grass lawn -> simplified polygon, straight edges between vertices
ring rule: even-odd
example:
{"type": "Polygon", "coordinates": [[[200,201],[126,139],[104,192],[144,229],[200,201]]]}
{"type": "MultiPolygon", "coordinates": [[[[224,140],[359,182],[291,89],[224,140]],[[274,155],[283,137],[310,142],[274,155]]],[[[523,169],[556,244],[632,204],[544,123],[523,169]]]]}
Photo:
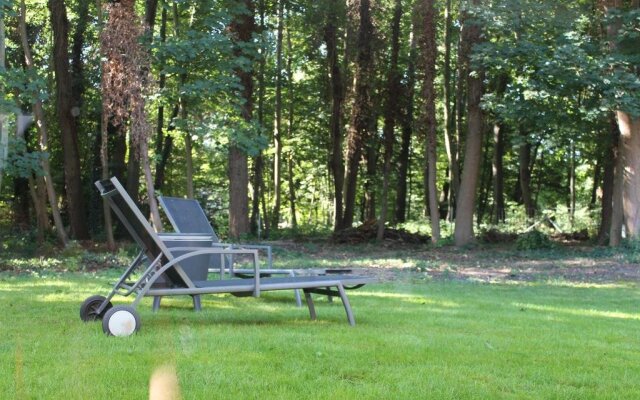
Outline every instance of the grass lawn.
{"type": "MultiPolygon", "coordinates": [[[[395,281],[366,287],[349,294],[358,324],[354,328],[348,325],[340,302],[328,303],[322,296],[317,299],[318,321],[309,321],[306,308],[296,308],[291,292],[267,293],[259,299],[224,296],[204,296],[202,313],[192,312],[190,298],[165,298],[160,313],[152,314],[150,299],[141,304],[142,329],[138,334],[128,338],[105,337],[99,323],[81,323],[78,313],[80,302],[91,294],[105,294],[119,271],[111,270],[94,274],[85,272],[32,275],[0,273],[0,399],[112,399],[142,399],[148,396],[148,381],[153,369],[168,363],[176,368],[184,399],[246,398],[337,399],[535,399],[640,398],[640,294],[634,283],[584,285],[536,282],[487,284],[453,279],[424,279],[420,271],[395,281]]],[[[113,304],[123,304],[130,299],[116,298],[113,304]]]]}

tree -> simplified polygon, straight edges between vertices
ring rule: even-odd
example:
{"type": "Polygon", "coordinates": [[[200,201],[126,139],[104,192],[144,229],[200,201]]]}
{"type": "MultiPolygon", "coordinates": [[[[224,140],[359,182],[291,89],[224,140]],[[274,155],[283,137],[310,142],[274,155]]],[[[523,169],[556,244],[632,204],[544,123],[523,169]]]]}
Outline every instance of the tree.
{"type": "Polygon", "coordinates": [[[373,75],[373,57],[372,40],[374,33],[374,29],[371,17],[370,0],[356,0],[357,11],[358,32],[356,48],[357,56],[356,60],[354,85],[355,97],[351,115],[350,124],[347,141],[345,183],[345,207],[341,228],[348,228],[353,224],[355,208],[358,170],[364,144],[372,125],[371,87],[373,75]]]}
{"type": "Polygon", "coordinates": [[[51,14],[51,23],[54,37],[53,52],[53,60],[56,84],[56,107],[64,154],[64,173],[70,223],[72,237],[79,239],[89,239],[89,233],[86,218],[84,197],[82,186],[77,126],[75,118],[79,112],[72,102],[73,96],[73,83],[70,72],[69,57],[68,35],[69,27],[64,0],[49,0],[48,4],[51,14]]]}
{"type": "MultiPolygon", "coordinates": [[[[106,130],[109,123],[116,126],[129,124],[132,147],[129,152],[134,153],[133,160],[140,160],[144,173],[146,190],[152,221],[155,229],[161,232],[162,226],[154,190],[149,155],[149,145],[150,127],[145,109],[144,94],[148,70],[148,56],[138,41],[144,32],[134,11],[135,0],[123,0],[109,5],[109,19],[102,33],[101,46],[103,55],[102,78],[103,110],[102,122],[103,150],[102,154],[106,154],[106,130]]],[[[107,163],[103,159],[103,166],[107,163]]]]}
{"type": "Polygon", "coordinates": [[[391,34],[391,52],[388,70],[383,132],[384,148],[383,186],[382,193],[380,215],[378,222],[377,236],[377,240],[380,241],[384,238],[384,231],[387,218],[388,200],[388,195],[391,176],[391,163],[395,138],[395,126],[398,113],[398,103],[394,97],[400,92],[401,86],[400,76],[398,68],[399,45],[400,29],[400,22],[402,14],[402,4],[401,0],[395,0],[394,10],[390,28],[391,34]]]}
{"type": "MultiPolygon", "coordinates": [[[[456,246],[463,246],[475,240],[473,230],[473,218],[482,151],[483,123],[483,116],[480,105],[483,89],[483,75],[481,67],[476,64],[467,77],[467,122],[468,126],[465,144],[464,161],[459,196],[457,200],[454,236],[456,246]]],[[[472,48],[474,44],[479,43],[481,39],[481,28],[477,21],[467,21],[463,31],[463,40],[466,45],[472,48]]],[[[473,6],[479,9],[481,5],[481,0],[472,0],[473,6]]]]}
{"type": "Polygon", "coordinates": [[[424,59],[425,77],[423,89],[425,104],[426,151],[427,159],[427,168],[428,200],[431,225],[431,239],[433,243],[437,243],[440,238],[438,195],[436,183],[437,150],[436,121],[436,96],[434,83],[435,79],[435,68],[437,55],[436,40],[435,13],[433,0],[423,0],[424,14],[424,59]]]}
{"type": "Polygon", "coordinates": [[[343,75],[338,57],[338,46],[337,42],[338,38],[337,29],[338,12],[341,2],[337,0],[332,0],[327,7],[328,11],[325,22],[323,35],[324,41],[327,47],[327,62],[331,102],[330,125],[330,141],[331,145],[329,165],[333,179],[334,218],[333,225],[335,231],[341,229],[343,221],[343,197],[344,175],[344,165],[342,153],[342,148],[343,138],[341,126],[342,126],[342,108],[344,97],[343,75]]]}
{"type": "MultiPolygon", "coordinates": [[[[43,179],[53,218],[56,229],[56,233],[61,243],[65,246],[68,244],[68,238],[62,220],[57,201],[57,195],[52,180],[49,160],[46,156],[41,158],[40,164],[42,169],[43,179]]],[[[49,153],[49,140],[44,110],[40,93],[34,91],[31,95],[33,99],[33,105],[36,122],[39,132],[39,151],[45,154],[49,153]]],[[[26,69],[29,71],[34,71],[34,63],[32,54],[27,35],[26,20],[26,8],[24,0],[20,4],[20,12],[18,24],[18,28],[25,59],[24,64],[26,69]]],[[[34,190],[32,181],[30,185],[33,194],[34,190]]],[[[34,199],[37,207],[38,200],[34,199]]],[[[45,211],[41,210],[41,214],[45,211]]]]}
{"type": "MultiPolygon", "coordinates": [[[[230,189],[229,210],[229,230],[230,236],[236,239],[249,231],[248,192],[248,166],[247,155],[238,142],[232,139],[230,143],[228,165],[230,189]]],[[[244,9],[236,14],[231,24],[230,29],[235,40],[236,48],[235,53],[237,57],[249,57],[248,51],[242,49],[252,41],[252,36],[255,31],[254,10],[253,0],[243,0],[244,9]]],[[[253,73],[250,65],[236,68],[235,73],[242,87],[240,93],[243,103],[240,107],[241,118],[248,123],[252,122],[253,100],[253,73]]]]}

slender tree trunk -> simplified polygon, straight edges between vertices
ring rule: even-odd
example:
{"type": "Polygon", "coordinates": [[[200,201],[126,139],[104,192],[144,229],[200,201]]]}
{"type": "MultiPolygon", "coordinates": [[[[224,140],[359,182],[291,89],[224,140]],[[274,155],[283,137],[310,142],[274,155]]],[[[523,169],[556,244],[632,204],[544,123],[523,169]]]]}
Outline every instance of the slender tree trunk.
{"type": "MultiPolygon", "coordinates": [[[[293,53],[291,37],[291,31],[287,29],[287,63],[286,70],[288,85],[288,112],[287,137],[289,140],[293,140],[294,122],[294,87],[292,65],[293,53]]],[[[296,189],[294,171],[294,152],[291,150],[288,154],[288,174],[289,196],[289,200],[291,219],[291,225],[294,230],[297,229],[296,200],[296,189]]]]}
{"type": "MultiPolygon", "coordinates": [[[[229,173],[230,187],[229,230],[230,236],[235,239],[249,232],[248,187],[248,162],[246,153],[235,143],[231,143],[229,150],[229,173]]],[[[249,56],[240,48],[250,43],[255,29],[253,0],[243,0],[246,10],[236,15],[231,24],[231,31],[234,35],[237,44],[236,51],[236,56],[249,56]]],[[[253,74],[251,70],[238,69],[234,72],[242,85],[241,96],[244,100],[241,109],[242,118],[249,123],[252,119],[253,74]]]]}
{"type": "MultiPolygon", "coordinates": [[[[47,194],[58,237],[61,243],[65,246],[68,244],[68,238],[63,224],[58,205],[56,192],[52,182],[50,165],[47,157],[41,158],[41,165],[47,190],[47,194]]],[[[34,99],[33,103],[36,122],[39,132],[39,151],[45,153],[49,153],[48,139],[48,135],[45,122],[45,115],[42,103],[37,93],[33,93],[34,99]]],[[[33,59],[28,41],[26,27],[26,8],[24,0],[20,2],[19,32],[25,58],[25,63],[27,70],[33,71],[33,59]]]]}
{"type": "MultiPolygon", "coordinates": [[[[451,93],[452,89],[451,80],[451,58],[452,32],[452,19],[451,0],[446,0],[445,9],[445,21],[444,42],[445,48],[443,73],[444,89],[444,136],[445,148],[449,165],[449,193],[447,197],[449,215],[451,220],[455,214],[454,211],[460,177],[458,155],[458,145],[455,131],[456,127],[455,112],[454,114],[455,106],[452,111],[451,98],[451,93]]],[[[463,89],[463,85],[460,83],[458,88],[463,89]]],[[[458,95],[462,94],[461,90],[458,95]]]]}
{"type": "Polygon", "coordinates": [[[357,43],[357,54],[355,78],[355,98],[352,111],[347,143],[345,179],[345,207],[341,228],[347,228],[352,226],[354,218],[357,184],[358,169],[365,139],[371,126],[372,111],[371,98],[371,82],[373,78],[373,58],[372,39],[374,32],[371,16],[370,0],[357,0],[359,23],[357,43]]]}
{"type": "Polygon", "coordinates": [[[532,166],[531,157],[531,145],[528,141],[526,131],[525,133],[522,129],[520,133],[523,142],[519,147],[518,153],[519,157],[519,180],[523,204],[528,219],[532,219],[535,214],[535,210],[533,202],[531,187],[531,164],[532,166]]]}
{"type": "Polygon", "coordinates": [[[479,227],[482,222],[487,208],[489,193],[491,189],[492,165],[492,161],[490,160],[492,140],[490,133],[492,127],[487,125],[486,127],[487,133],[484,140],[485,144],[484,145],[482,166],[480,182],[480,198],[477,210],[477,216],[476,223],[479,227]]]}
{"type": "MultiPolygon", "coordinates": [[[[157,14],[158,0],[145,0],[145,15],[144,19],[149,31],[152,33],[154,29],[156,16],[157,14]]],[[[163,7],[163,11],[165,10],[163,7]]]]}
{"type": "Polygon", "coordinates": [[[450,185],[449,190],[447,220],[454,221],[455,217],[460,185],[460,178],[454,178],[454,174],[460,175],[459,170],[461,159],[460,149],[463,145],[462,141],[464,136],[465,124],[465,104],[468,96],[464,96],[467,89],[469,70],[469,60],[472,45],[466,39],[471,22],[467,20],[467,13],[465,9],[460,9],[460,32],[458,42],[458,46],[455,94],[454,109],[452,113],[455,118],[455,134],[450,141],[451,162],[450,171],[450,185]]]}
{"type": "Polygon", "coordinates": [[[602,181],[602,165],[604,160],[600,156],[596,162],[593,173],[593,185],[591,189],[591,193],[589,205],[589,209],[594,209],[596,206],[598,194],[598,189],[601,185],[602,181]]]}
{"type": "MultiPolygon", "coordinates": [[[[612,227],[613,207],[613,198],[615,175],[617,149],[620,135],[617,122],[612,115],[610,122],[610,126],[608,132],[607,145],[603,156],[604,162],[604,170],[602,179],[598,181],[602,186],[602,203],[600,225],[597,240],[598,244],[603,245],[608,242],[612,227]]],[[[621,232],[621,226],[616,231],[621,232]]]]}
{"type": "MultiPolygon", "coordinates": [[[[164,182],[165,169],[168,161],[165,157],[165,150],[167,146],[164,133],[164,106],[162,103],[158,106],[156,128],[156,154],[161,156],[156,160],[155,171],[155,181],[154,186],[156,190],[161,190],[164,182]]],[[[161,13],[160,36],[160,41],[162,44],[166,43],[166,33],[168,16],[166,7],[163,7],[161,13]]],[[[166,86],[166,75],[163,71],[165,64],[165,59],[160,59],[160,67],[161,71],[159,77],[158,85],[161,92],[166,86]]],[[[157,7],[157,0],[148,0],[147,3],[148,8],[153,2],[157,7]]],[[[151,10],[147,8],[146,16],[153,12],[154,16],[153,21],[155,21],[155,11],[151,10]]],[[[148,25],[151,21],[147,20],[148,25]]],[[[167,152],[167,156],[171,153],[167,152]]],[[[151,25],[149,25],[151,30],[151,25]]]]}
{"type": "Polygon", "coordinates": [[[42,244],[45,238],[45,232],[49,229],[48,218],[46,208],[46,198],[39,197],[42,191],[37,187],[36,180],[31,174],[28,178],[29,186],[29,190],[36,215],[37,237],[37,243],[42,244]]]}
{"type": "MultiPolygon", "coordinates": [[[[253,162],[253,177],[252,184],[253,188],[252,205],[252,210],[250,220],[250,227],[253,234],[259,236],[260,231],[264,223],[266,234],[268,234],[268,220],[262,222],[260,215],[260,201],[262,197],[264,183],[262,178],[263,174],[264,163],[262,149],[253,162]]],[[[258,90],[258,105],[257,109],[258,119],[258,124],[261,132],[264,128],[265,75],[267,46],[265,39],[265,0],[260,0],[258,4],[260,23],[259,32],[260,30],[260,54],[257,80],[258,90]]],[[[266,214],[261,218],[265,220],[266,214]]],[[[259,135],[263,135],[260,131],[259,135]]]]}
{"type": "MultiPolygon", "coordinates": [[[[366,173],[364,185],[363,221],[372,221],[376,220],[376,214],[377,204],[376,193],[378,169],[378,154],[380,150],[381,144],[377,137],[372,137],[365,140],[366,144],[366,152],[365,156],[366,166],[366,173]]],[[[377,128],[370,128],[367,132],[375,132],[377,128]]]]}
{"type": "MultiPolygon", "coordinates": [[[[0,193],[2,188],[2,180],[4,173],[5,164],[8,154],[8,130],[5,121],[8,115],[3,112],[0,112],[0,193]]],[[[6,52],[5,35],[4,14],[0,19],[0,69],[5,70],[5,56],[6,52]]]]}
{"type": "Polygon", "coordinates": [[[492,170],[493,182],[493,196],[494,202],[493,223],[497,224],[505,221],[505,216],[504,181],[504,170],[503,163],[505,148],[505,135],[504,128],[499,123],[495,123],[493,129],[493,133],[494,149],[492,170]]]}
{"type": "Polygon", "coordinates": [[[569,179],[569,204],[570,224],[572,231],[574,225],[575,219],[576,197],[576,185],[575,164],[575,160],[576,156],[575,151],[575,144],[572,139],[570,146],[570,156],[569,179]]]}
{"type": "Polygon", "coordinates": [[[341,127],[342,125],[342,105],[344,98],[344,91],[341,67],[338,59],[337,36],[337,29],[336,25],[337,15],[337,7],[338,1],[332,0],[324,31],[324,38],[327,48],[327,61],[330,81],[331,111],[330,124],[331,140],[330,168],[333,179],[334,211],[334,231],[341,229],[343,220],[343,203],[344,167],[342,149],[343,140],[341,127]]]}
{"type": "MultiPolygon", "coordinates": [[[[100,126],[101,131],[100,150],[101,179],[105,180],[109,179],[109,154],[108,150],[109,136],[109,128],[121,129],[121,125],[115,127],[109,123],[109,117],[103,103],[100,126]]],[[[110,206],[106,199],[102,199],[104,221],[104,225],[108,249],[113,251],[116,247],[113,229],[113,223],[110,206]]],[[[116,165],[124,164],[126,145],[126,139],[124,135],[115,135],[114,142],[116,142],[114,154],[114,161],[116,165]]],[[[101,36],[103,26],[102,15],[103,17],[101,1],[97,0],[98,16],[98,25],[101,36]]],[[[101,77],[104,77],[103,73],[103,65],[101,61],[100,66],[101,77]]],[[[104,87],[104,81],[101,81],[101,87],[104,87]]],[[[105,50],[101,48],[101,54],[105,50]]],[[[134,192],[129,191],[130,194],[134,192]]]]}
{"type": "MultiPolygon", "coordinates": [[[[186,180],[187,198],[194,199],[194,188],[193,177],[194,173],[193,166],[193,159],[192,148],[193,146],[191,134],[187,131],[184,136],[185,146],[186,180]]],[[[178,3],[174,3],[173,6],[174,30],[174,36],[179,38],[180,26],[178,3]]],[[[183,122],[186,122],[188,116],[185,96],[181,95],[179,98],[179,103],[180,117],[183,122]]],[[[187,81],[187,72],[180,73],[180,87],[183,88],[187,81]]]]}
{"type": "Polygon", "coordinates": [[[428,166],[427,173],[428,201],[430,218],[431,222],[432,242],[437,243],[440,238],[440,226],[438,204],[438,193],[436,185],[437,145],[437,139],[436,130],[437,126],[435,104],[436,99],[435,86],[435,67],[437,55],[436,38],[435,13],[434,4],[434,0],[425,0],[422,2],[424,9],[424,36],[425,44],[424,48],[425,54],[424,66],[425,70],[425,79],[423,89],[423,96],[425,100],[426,152],[428,166]]]}
{"type": "Polygon", "coordinates": [[[291,217],[291,225],[292,229],[296,230],[298,226],[296,211],[296,186],[294,174],[294,162],[292,153],[290,152],[288,155],[288,174],[289,196],[289,201],[291,217]]]}
{"type": "Polygon", "coordinates": [[[89,233],[86,218],[83,192],[82,187],[80,163],[80,156],[78,148],[78,130],[74,114],[77,115],[72,103],[72,82],[70,72],[68,45],[68,22],[64,0],[49,0],[49,6],[54,39],[53,48],[53,60],[56,84],[56,107],[61,134],[64,157],[64,172],[68,205],[68,211],[71,228],[71,235],[77,239],[89,239],[89,233]]]}
{"type": "Polygon", "coordinates": [[[274,143],[275,152],[274,157],[274,206],[271,217],[272,219],[272,226],[277,229],[280,219],[280,211],[282,199],[282,151],[283,143],[282,110],[283,106],[282,97],[282,78],[283,56],[284,4],[284,0],[278,0],[277,16],[278,20],[276,40],[276,76],[275,99],[274,143]]]}
{"type": "Polygon", "coordinates": [[[406,101],[401,121],[402,133],[398,172],[398,182],[396,198],[396,215],[395,217],[397,222],[405,222],[408,209],[407,205],[408,191],[408,173],[410,161],[410,149],[413,130],[414,116],[413,110],[414,106],[416,55],[417,44],[416,23],[417,18],[413,17],[412,30],[410,34],[410,51],[407,70],[406,84],[403,97],[406,101]]]}
{"type": "Polygon", "coordinates": [[[84,62],[82,57],[85,44],[86,32],[89,20],[89,2],[85,1],[77,2],[77,8],[76,12],[77,16],[76,28],[73,35],[71,62],[72,92],[72,98],[73,106],[72,110],[77,110],[73,113],[76,121],[76,126],[79,125],[80,114],[83,104],[83,98],[85,89],[84,80],[84,62]]]}
{"type": "MultiPolygon", "coordinates": [[[[465,148],[464,162],[459,194],[456,209],[456,219],[454,236],[456,246],[462,246],[474,241],[473,224],[473,217],[479,172],[482,154],[483,117],[480,105],[483,89],[483,72],[478,66],[474,72],[469,74],[467,78],[468,93],[467,108],[467,121],[468,127],[465,148]]],[[[467,45],[471,46],[481,41],[481,26],[469,23],[465,28],[466,34],[464,39],[467,45]]],[[[477,6],[481,5],[481,0],[472,0],[473,4],[477,6]]]]}
{"type": "Polygon", "coordinates": [[[388,201],[391,172],[391,162],[393,155],[393,150],[395,139],[395,126],[398,113],[398,103],[395,98],[401,90],[401,85],[398,67],[400,27],[400,22],[402,14],[402,0],[395,0],[394,13],[390,28],[391,34],[391,54],[387,79],[387,88],[383,131],[384,149],[383,184],[381,199],[380,216],[378,221],[377,238],[378,242],[383,239],[384,235],[385,224],[387,220],[388,201]]]}

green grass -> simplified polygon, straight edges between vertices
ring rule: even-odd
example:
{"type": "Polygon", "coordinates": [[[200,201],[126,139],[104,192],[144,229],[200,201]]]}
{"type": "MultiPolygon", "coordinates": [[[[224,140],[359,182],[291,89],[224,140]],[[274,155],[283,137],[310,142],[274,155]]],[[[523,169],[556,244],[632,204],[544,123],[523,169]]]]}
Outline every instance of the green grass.
{"type": "MultiPolygon", "coordinates": [[[[307,310],[296,308],[291,293],[267,293],[260,299],[219,296],[204,296],[202,313],[192,312],[189,298],[164,299],[161,312],[152,314],[149,299],[141,304],[142,330],[130,338],[105,337],[99,323],[81,323],[77,312],[82,299],[92,294],[105,294],[118,272],[44,274],[40,276],[0,274],[0,398],[146,399],[151,371],[165,363],[176,367],[184,399],[242,398],[339,399],[537,399],[640,398],[640,294],[635,285],[517,284],[486,284],[452,281],[407,281],[368,286],[350,294],[358,326],[349,328],[340,302],[328,303],[322,296],[317,299],[318,322],[309,321],[307,310]]],[[[124,303],[130,299],[119,298],[113,303],[124,303]]]]}

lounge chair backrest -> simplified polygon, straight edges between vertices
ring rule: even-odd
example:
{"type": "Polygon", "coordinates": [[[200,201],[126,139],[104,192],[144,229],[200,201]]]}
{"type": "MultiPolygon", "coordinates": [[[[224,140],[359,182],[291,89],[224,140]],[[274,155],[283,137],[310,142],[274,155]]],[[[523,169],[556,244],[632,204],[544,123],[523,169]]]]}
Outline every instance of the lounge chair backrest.
{"type": "MultiPolygon", "coordinates": [[[[174,258],[171,252],[158,236],[126,191],[114,176],[109,180],[98,181],[94,183],[99,190],[103,198],[107,200],[112,209],[119,219],[150,261],[155,260],[158,256],[162,255],[162,264],[172,260],[174,258]]],[[[181,287],[192,287],[193,283],[179,265],[175,265],[173,268],[169,268],[164,275],[176,286],[181,287]]]]}
{"type": "MultiPolygon", "coordinates": [[[[219,243],[220,241],[208,220],[200,204],[197,200],[163,196],[159,196],[158,199],[168,219],[176,232],[180,233],[199,234],[205,234],[210,236],[213,243],[219,243]]],[[[210,257],[210,267],[213,269],[219,269],[222,262],[220,257],[210,257]]],[[[227,264],[232,260],[227,257],[227,264]]]]}
{"type": "Polygon", "coordinates": [[[166,214],[175,231],[182,233],[198,233],[211,235],[215,242],[219,242],[218,238],[210,224],[201,206],[197,200],[163,196],[159,196],[158,198],[162,207],[166,212],[166,214]]]}

